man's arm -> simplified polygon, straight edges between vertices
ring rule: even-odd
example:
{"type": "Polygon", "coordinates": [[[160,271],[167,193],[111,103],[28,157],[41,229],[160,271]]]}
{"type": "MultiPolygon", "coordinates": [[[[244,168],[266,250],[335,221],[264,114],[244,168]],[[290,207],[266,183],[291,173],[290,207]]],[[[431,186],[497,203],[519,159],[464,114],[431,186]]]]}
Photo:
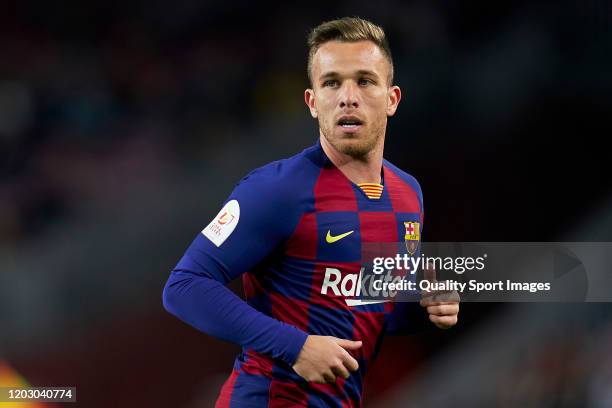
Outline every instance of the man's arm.
{"type": "Polygon", "coordinates": [[[167,311],[196,328],[212,336],[238,344],[284,361],[289,365],[293,365],[308,335],[300,330],[257,311],[237,296],[223,284],[216,280],[201,266],[185,255],[171,274],[164,289],[163,296],[163,304],[167,311]]]}
{"type": "Polygon", "coordinates": [[[309,381],[322,383],[335,381],[336,376],[348,377],[348,371],[356,371],[359,363],[345,350],[353,350],[361,347],[361,342],[326,336],[309,335],[295,327],[279,321],[256,310],[228,289],[224,285],[259,263],[287,239],[292,232],[302,211],[286,197],[294,197],[293,185],[286,185],[260,170],[248,176],[238,185],[219,214],[195,239],[171,274],[163,292],[164,307],[171,313],[196,328],[210,335],[239,344],[283,361],[293,367],[297,374],[309,381]]]}
{"type": "Polygon", "coordinates": [[[278,245],[286,239],[297,221],[299,209],[289,203],[277,180],[277,173],[260,168],[243,179],[236,187],[215,219],[198,234],[170,275],[163,292],[163,304],[167,311],[196,328],[208,334],[266,354],[283,361],[290,365],[294,364],[307,337],[305,332],[257,311],[227,288],[225,284],[251,269],[275,250],[278,245]]]}
{"type": "MultiPolygon", "coordinates": [[[[175,269],[167,283],[163,295],[164,308],[187,323],[212,336],[239,344],[282,360],[294,368],[295,372],[307,380],[318,383],[335,382],[337,375],[348,379],[350,371],[356,371],[359,367],[357,361],[345,350],[354,350],[361,347],[361,341],[353,341],[327,336],[308,335],[295,327],[283,323],[255,310],[223,285],[212,278],[175,269]]],[[[184,258],[181,262],[190,262],[184,258]]]]}

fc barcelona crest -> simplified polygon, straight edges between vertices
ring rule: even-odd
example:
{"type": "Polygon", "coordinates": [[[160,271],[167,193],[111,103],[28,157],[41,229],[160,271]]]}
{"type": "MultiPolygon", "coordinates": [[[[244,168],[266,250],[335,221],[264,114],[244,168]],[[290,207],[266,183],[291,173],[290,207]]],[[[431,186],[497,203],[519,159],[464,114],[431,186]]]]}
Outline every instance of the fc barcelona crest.
{"type": "Polygon", "coordinates": [[[419,244],[420,238],[420,226],[419,222],[404,222],[405,228],[405,242],[407,250],[410,255],[414,255],[416,251],[419,244]]]}

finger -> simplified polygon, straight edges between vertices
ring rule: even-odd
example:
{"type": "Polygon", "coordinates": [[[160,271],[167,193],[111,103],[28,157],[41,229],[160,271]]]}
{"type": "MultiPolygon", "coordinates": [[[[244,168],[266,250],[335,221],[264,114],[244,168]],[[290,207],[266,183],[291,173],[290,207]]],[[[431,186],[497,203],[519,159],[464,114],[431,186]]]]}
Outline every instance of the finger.
{"type": "Polygon", "coordinates": [[[343,361],[338,361],[338,364],[333,366],[332,369],[333,374],[334,374],[339,377],[345,378],[345,379],[349,378],[350,374],[346,367],[344,365],[343,361]]]}
{"type": "Polygon", "coordinates": [[[318,384],[325,384],[329,381],[326,380],[326,376],[323,374],[317,374],[311,380],[307,379],[308,382],[312,382],[318,384]]]}
{"type": "Polygon", "coordinates": [[[355,341],[344,339],[337,338],[333,337],[334,341],[343,348],[347,350],[355,350],[359,349],[362,345],[362,341],[355,341]]]}
{"type": "Polygon", "coordinates": [[[454,315],[458,314],[458,310],[459,308],[457,304],[450,304],[448,305],[442,305],[428,306],[427,308],[427,312],[431,315],[443,316],[448,315],[454,315]]]}
{"type": "Polygon", "coordinates": [[[433,301],[421,300],[420,303],[421,306],[426,308],[434,306],[457,306],[458,308],[459,302],[437,302],[433,301]]]}
{"type": "Polygon", "coordinates": [[[356,359],[352,357],[349,353],[345,351],[343,354],[342,358],[344,366],[350,371],[352,372],[358,370],[359,366],[359,365],[356,359]]]}
{"type": "Polygon", "coordinates": [[[327,382],[323,376],[318,377],[316,380],[311,381],[317,384],[326,384],[327,382]]]}
{"type": "Polygon", "coordinates": [[[435,269],[433,265],[429,263],[428,263],[424,266],[423,270],[424,274],[424,279],[430,282],[436,282],[436,273],[435,269]]]}
{"type": "Polygon", "coordinates": [[[336,379],[336,376],[330,371],[326,372],[325,371],[322,375],[326,383],[335,383],[336,379]]]}
{"type": "Polygon", "coordinates": [[[434,301],[436,301],[440,303],[457,303],[461,300],[460,299],[459,293],[455,290],[451,291],[442,292],[438,294],[434,295],[434,301]]]}
{"type": "Polygon", "coordinates": [[[442,305],[457,305],[460,303],[458,300],[442,301],[435,297],[427,297],[429,298],[424,298],[419,301],[420,305],[424,307],[442,305]]]}
{"type": "Polygon", "coordinates": [[[436,304],[455,304],[460,302],[460,297],[457,291],[434,291],[422,293],[422,298],[420,302],[421,306],[426,306],[436,304]]]}
{"type": "Polygon", "coordinates": [[[444,301],[448,299],[446,298],[442,298],[434,296],[426,296],[428,297],[424,297],[419,301],[420,305],[424,307],[428,306],[446,304],[456,304],[460,302],[457,300],[452,300],[444,301]]]}
{"type": "Polygon", "coordinates": [[[457,317],[456,315],[450,316],[443,316],[429,315],[429,317],[430,321],[438,326],[438,327],[443,328],[449,328],[453,326],[457,323],[457,317]]]}
{"type": "Polygon", "coordinates": [[[448,287],[448,284],[444,283],[448,281],[435,281],[436,285],[430,285],[426,290],[425,288],[421,289],[420,294],[421,292],[421,297],[429,297],[439,295],[448,294],[457,291],[451,289],[445,290],[438,290],[433,288],[436,287],[448,287]],[[442,282],[442,284],[440,283],[438,282],[442,282]]]}
{"type": "Polygon", "coordinates": [[[422,290],[421,293],[422,298],[431,298],[435,296],[442,295],[446,294],[451,292],[452,291],[434,290],[422,290]]]}
{"type": "Polygon", "coordinates": [[[429,306],[425,309],[427,309],[428,314],[433,315],[441,316],[453,314],[452,310],[448,309],[452,306],[448,305],[436,305],[432,306],[429,306]]]}
{"type": "Polygon", "coordinates": [[[432,296],[433,297],[425,297],[420,300],[420,302],[419,302],[422,307],[426,307],[438,305],[441,303],[434,300],[436,299],[432,296]]]}

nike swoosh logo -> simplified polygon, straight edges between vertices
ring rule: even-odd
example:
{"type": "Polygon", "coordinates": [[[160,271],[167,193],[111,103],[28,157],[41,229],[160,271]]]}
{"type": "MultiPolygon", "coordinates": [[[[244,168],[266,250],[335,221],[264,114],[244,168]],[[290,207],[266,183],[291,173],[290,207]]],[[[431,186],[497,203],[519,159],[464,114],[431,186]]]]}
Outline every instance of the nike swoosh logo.
{"type": "Polygon", "coordinates": [[[328,230],[326,237],[326,242],[332,244],[330,243],[334,243],[346,237],[354,232],[354,230],[335,236],[332,236],[330,230],[328,230]]]}

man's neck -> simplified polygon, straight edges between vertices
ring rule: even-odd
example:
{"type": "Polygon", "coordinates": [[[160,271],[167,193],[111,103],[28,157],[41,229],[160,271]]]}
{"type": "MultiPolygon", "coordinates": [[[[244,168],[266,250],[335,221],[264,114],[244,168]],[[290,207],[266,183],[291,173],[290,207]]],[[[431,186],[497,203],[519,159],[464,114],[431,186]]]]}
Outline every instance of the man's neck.
{"type": "Polygon", "coordinates": [[[381,173],[383,157],[384,143],[384,137],[381,138],[377,146],[371,151],[363,157],[356,158],[338,151],[331,145],[323,135],[320,135],[320,142],[324,152],[334,165],[352,182],[356,184],[365,183],[381,183],[381,173]]]}

